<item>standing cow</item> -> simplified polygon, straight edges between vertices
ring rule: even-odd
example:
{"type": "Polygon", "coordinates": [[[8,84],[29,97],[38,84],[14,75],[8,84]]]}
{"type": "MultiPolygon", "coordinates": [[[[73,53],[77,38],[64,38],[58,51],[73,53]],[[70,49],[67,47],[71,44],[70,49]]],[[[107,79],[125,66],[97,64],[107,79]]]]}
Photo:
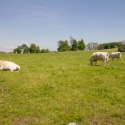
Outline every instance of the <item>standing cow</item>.
{"type": "Polygon", "coordinates": [[[90,60],[90,64],[92,65],[94,61],[96,66],[97,60],[102,60],[103,61],[105,66],[108,65],[109,65],[109,53],[107,52],[94,52],[89,60],[90,60]]]}
{"type": "Polygon", "coordinates": [[[115,57],[116,59],[117,57],[117,61],[118,59],[122,60],[122,56],[121,52],[113,52],[109,55],[109,59],[110,57],[113,61],[115,57]]]}
{"type": "Polygon", "coordinates": [[[13,62],[2,60],[0,60],[0,69],[4,70],[5,71],[11,71],[11,72],[15,71],[19,71],[20,70],[20,66],[16,64],[13,62]]]}

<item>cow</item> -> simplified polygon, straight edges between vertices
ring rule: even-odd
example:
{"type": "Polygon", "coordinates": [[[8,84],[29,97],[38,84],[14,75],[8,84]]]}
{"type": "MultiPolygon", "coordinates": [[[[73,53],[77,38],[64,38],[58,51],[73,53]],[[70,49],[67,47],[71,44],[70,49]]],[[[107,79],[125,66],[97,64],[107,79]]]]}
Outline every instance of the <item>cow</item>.
{"type": "Polygon", "coordinates": [[[117,57],[117,61],[118,59],[122,60],[122,56],[121,52],[113,52],[109,55],[109,59],[110,57],[113,61],[115,57],[116,59],[117,57]]]}
{"type": "Polygon", "coordinates": [[[15,63],[10,61],[0,60],[0,69],[6,71],[11,71],[9,72],[17,71],[17,73],[20,69],[20,66],[16,64],[15,63]]]}
{"type": "Polygon", "coordinates": [[[96,66],[96,64],[98,60],[102,60],[103,61],[105,66],[107,65],[105,64],[109,65],[109,53],[107,52],[94,52],[89,60],[90,60],[90,63],[92,66],[94,61],[96,66]]]}

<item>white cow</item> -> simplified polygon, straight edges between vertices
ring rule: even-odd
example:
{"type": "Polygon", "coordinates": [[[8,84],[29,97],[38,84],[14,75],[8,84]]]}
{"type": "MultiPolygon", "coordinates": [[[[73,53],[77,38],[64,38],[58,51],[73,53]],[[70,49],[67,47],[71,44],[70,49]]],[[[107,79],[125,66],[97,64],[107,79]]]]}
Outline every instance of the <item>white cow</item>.
{"type": "Polygon", "coordinates": [[[121,52],[113,52],[109,55],[109,59],[110,57],[113,61],[115,57],[116,59],[117,57],[117,61],[118,59],[122,60],[122,56],[121,52]]]}
{"type": "Polygon", "coordinates": [[[94,61],[96,66],[97,60],[102,60],[102,62],[103,60],[105,67],[107,63],[109,66],[109,53],[107,52],[94,52],[89,60],[90,60],[90,64],[92,65],[94,61]]]}
{"type": "Polygon", "coordinates": [[[13,62],[2,60],[0,60],[0,69],[4,70],[5,71],[11,71],[11,72],[15,71],[19,71],[20,70],[20,66],[16,64],[13,62]]]}

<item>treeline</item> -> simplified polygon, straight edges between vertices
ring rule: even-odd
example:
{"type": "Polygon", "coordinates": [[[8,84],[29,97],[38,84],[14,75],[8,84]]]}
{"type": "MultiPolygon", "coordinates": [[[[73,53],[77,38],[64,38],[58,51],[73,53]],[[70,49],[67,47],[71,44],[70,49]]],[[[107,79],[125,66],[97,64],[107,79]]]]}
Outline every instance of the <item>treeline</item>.
{"type": "Polygon", "coordinates": [[[40,47],[33,43],[29,45],[31,46],[29,47],[25,44],[21,44],[23,45],[19,46],[13,50],[13,53],[46,53],[50,52],[49,49],[40,49],[40,47]]]}
{"type": "Polygon", "coordinates": [[[125,41],[121,41],[123,42],[112,42],[99,44],[95,42],[88,43],[87,45],[87,49],[90,50],[100,50],[107,49],[118,48],[118,51],[125,52],[125,41]]]}
{"type": "Polygon", "coordinates": [[[115,42],[107,43],[99,44],[97,47],[98,50],[107,49],[114,48],[118,48],[118,51],[123,52],[125,52],[125,41],[121,42],[115,42]]]}
{"type": "Polygon", "coordinates": [[[99,44],[97,48],[98,50],[107,49],[114,48],[118,48],[120,46],[121,42],[109,42],[111,43],[107,43],[99,44]]]}
{"type": "MultiPolygon", "coordinates": [[[[57,50],[58,52],[67,51],[74,51],[81,50],[85,50],[85,44],[83,39],[82,39],[78,41],[75,39],[72,38],[74,37],[69,37],[71,38],[69,42],[70,42],[69,44],[67,40],[61,40],[57,42],[58,46],[57,50]]],[[[13,53],[46,53],[50,52],[49,49],[40,49],[40,47],[33,43],[29,45],[31,46],[29,47],[25,44],[21,44],[23,45],[19,46],[13,50],[13,53]]]]}
{"type": "MultiPolygon", "coordinates": [[[[59,40],[57,43],[58,48],[57,49],[58,52],[69,51],[86,50],[84,49],[93,50],[101,50],[105,49],[118,48],[118,51],[125,52],[125,41],[119,42],[112,42],[99,44],[95,42],[91,42],[86,45],[85,44],[83,39],[77,41],[76,39],[73,39],[73,37],[70,37],[70,41],[69,42],[66,40],[59,40]]],[[[21,44],[23,45],[19,46],[13,50],[13,53],[48,53],[51,51],[48,49],[39,49],[41,48],[37,45],[33,43],[29,45],[31,46],[29,47],[25,44],[21,44]]]]}
{"type": "Polygon", "coordinates": [[[74,40],[71,36],[70,42],[70,46],[67,40],[62,40],[58,41],[57,45],[58,43],[58,49],[57,47],[58,52],[67,51],[74,51],[81,50],[85,50],[85,46],[86,46],[83,39],[82,39],[78,41],[75,39],[74,40]]]}

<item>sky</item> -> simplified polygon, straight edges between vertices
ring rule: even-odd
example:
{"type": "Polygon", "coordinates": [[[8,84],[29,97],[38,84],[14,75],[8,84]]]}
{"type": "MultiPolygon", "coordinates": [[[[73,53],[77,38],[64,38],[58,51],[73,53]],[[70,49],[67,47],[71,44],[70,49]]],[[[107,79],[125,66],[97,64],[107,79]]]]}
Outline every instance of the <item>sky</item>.
{"type": "Polygon", "coordinates": [[[24,44],[28,45],[30,48],[30,44],[34,43],[40,47],[40,49],[47,49],[47,48],[51,51],[56,51],[58,47],[57,41],[61,40],[67,40],[69,43],[71,35],[76,41],[83,39],[86,44],[90,42],[97,42],[98,44],[102,43],[113,42],[117,42],[125,40],[125,0],[0,0],[0,51],[11,52],[13,51],[13,49],[24,44]]]}

